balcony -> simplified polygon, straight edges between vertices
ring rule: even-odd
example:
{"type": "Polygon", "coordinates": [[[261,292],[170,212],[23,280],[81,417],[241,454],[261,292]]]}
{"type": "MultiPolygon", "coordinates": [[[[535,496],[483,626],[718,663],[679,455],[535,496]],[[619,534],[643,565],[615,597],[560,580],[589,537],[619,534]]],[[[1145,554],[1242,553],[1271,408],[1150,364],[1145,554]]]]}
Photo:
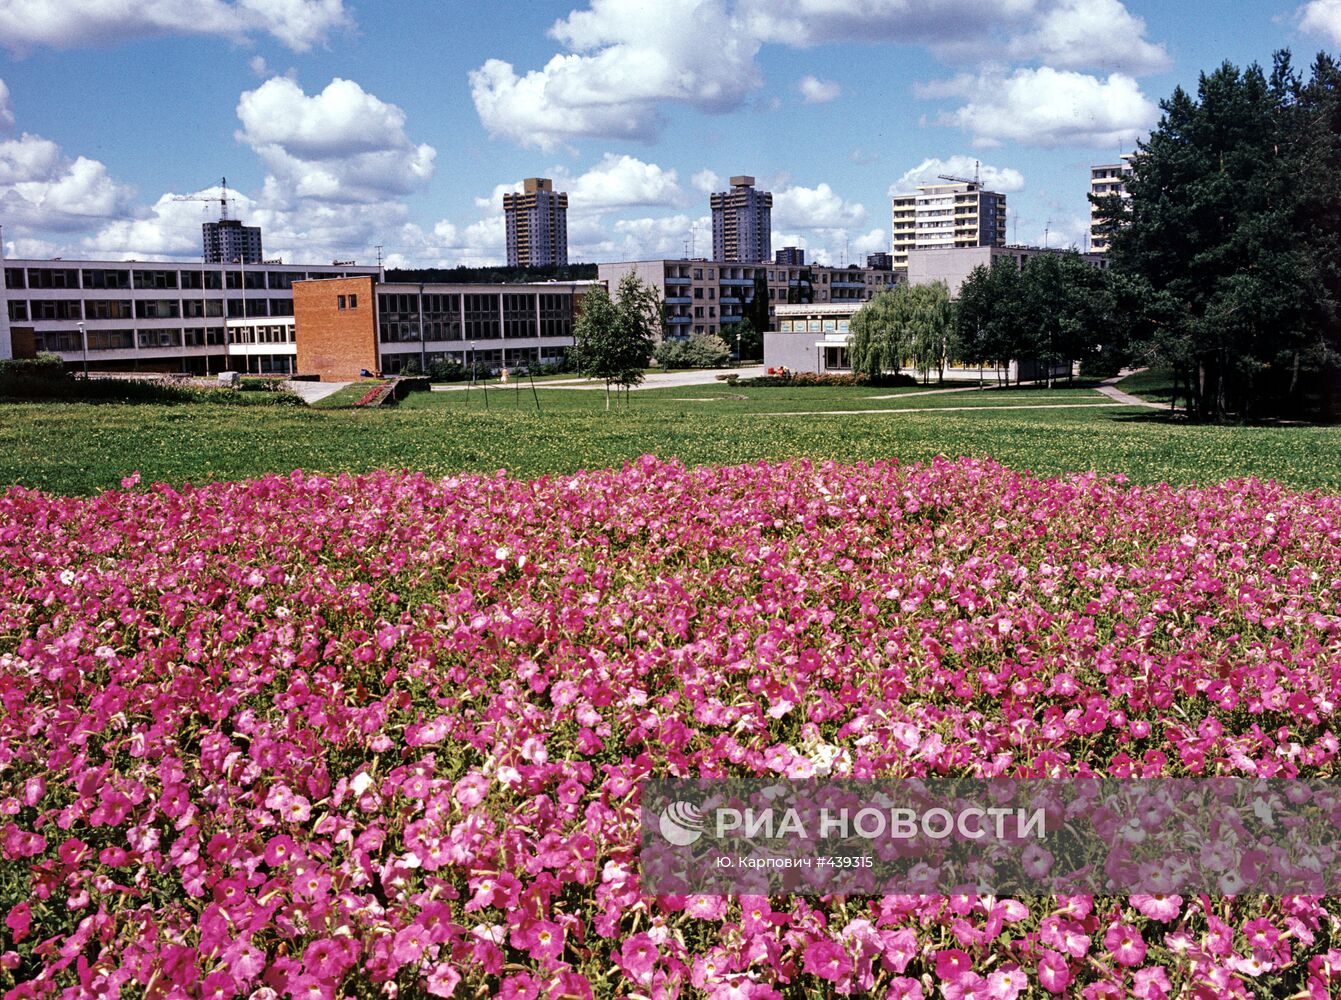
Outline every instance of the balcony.
{"type": "Polygon", "coordinates": [[[682,295],[668,295],[662,301],[668,305],[686,305],[691,304],[692,300],[690,296],[682,295]]]}
{"type": "Polygon", "coordinates": [[[723,277],[719,279],[720,285],[751,286],[754,284],[754,278],[729,278],[723,277]]]}
{"type": "Polygon", "coordinates": [[[739,297],[722,295],[719,299],[719,302],[723,304],[738,305],[742,302],[739,297]]]}
{"type": "Polygon", "coordinates": [[[831,287],[835,288],[854,289],[865,289],[865,281],[844,281],[835,279],[831,283],[831,287]]]}
{"type": "Polygon", "coordinates": [[[689,285],[692,283],[692,279],[687,276],[668,276],[665,279],[665,284],[678,286],[683,285],[689,285]]]}
{"type": "Polygon", "coordinates": [[[687,315],[676,315],[667,317],[666,323],[678,325],[687,325],[692,323],[692,317],[687,315]]]}

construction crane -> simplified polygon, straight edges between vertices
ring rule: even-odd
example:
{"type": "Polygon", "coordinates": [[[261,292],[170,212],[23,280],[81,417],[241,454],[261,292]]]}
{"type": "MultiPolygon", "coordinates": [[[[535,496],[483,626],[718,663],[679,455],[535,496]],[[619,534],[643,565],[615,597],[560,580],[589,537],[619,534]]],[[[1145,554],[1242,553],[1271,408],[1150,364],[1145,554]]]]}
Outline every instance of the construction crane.
{"type": "Polygon", "coordinates": [[[942,174],[938,175],[938,179],[942,179],[953,182],[970,184],[981,185],[980,168],[980,161],[975,161],[975,175],[972,179],[958,176],[942,174]]]}
{"type": "Polygon", "coordinates": [[[228,191],[225,178],[221,178],[220,192],[218,196],[187,195],[181,196],[173,196],[172,200],[177,202],[196,201],[209,203],[218,202],[220,206],[220,217],[221,221],[228,219],[228,191]]]}

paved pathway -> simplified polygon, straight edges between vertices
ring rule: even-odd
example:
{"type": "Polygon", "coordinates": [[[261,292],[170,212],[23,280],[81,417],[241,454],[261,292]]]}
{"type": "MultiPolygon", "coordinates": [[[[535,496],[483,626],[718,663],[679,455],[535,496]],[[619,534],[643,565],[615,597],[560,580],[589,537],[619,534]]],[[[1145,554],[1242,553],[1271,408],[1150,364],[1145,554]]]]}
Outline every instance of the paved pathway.
{"type": "Polygon", "coordinates": [[[1112,401],[1108,402],[1004,405],[961,406],[941,407],[906,407],[850,410],[800,411],[775,412],[758,414],[762,416],[838,416],[866,414],[926,413],[1002,410],[1027,410],[1073,408],[1094,408],[1117,407],[1132,405],[1122,402],[1112,401]]]}
{"type": "Polygon", "coordinates": [[[1124,374],[1105,380],[1097,387],[1097,391],[1117,402],[1130,406],[1159,409],[1164,409],[1163,405],[1139,398],[1116,388],[1116,383],[1133,372],[1129,372],[1124,374]]]}
{"type": "Polygon", "coordinates": [[[332,382],[288,381],[282,382],[283,387],[297,395],[309,404],[328,397],[353,382],[332,382]]]}
{"type": "MultiPolygon", "coordinates": [[[[717,376],[723,374],[735,374],[742,378],[756,377],[765,374],[762,365],[739,368],[708,369],[677,372],[647,374],[641,384],[633,387],[633,391],[661,388],[674,388],[690,386],[719,384],[726,389],[730,384],[724,381],[718,382],[717,376]]],[[[538,381],[534,383],[536,389],[571,389],[591,391],[605,391],[605,382],[581,378],[538,381]]],[[[491,390],[515,390],[518,380],[524,389],[529,388],[531,382],[525,375],[510,381],[506,386],[493,381],[486,387],[491,390]]],[[[466,384],[436,385],[431,386],[435,392],[454,391],[464,391],[470,387],[466,384]]]]}

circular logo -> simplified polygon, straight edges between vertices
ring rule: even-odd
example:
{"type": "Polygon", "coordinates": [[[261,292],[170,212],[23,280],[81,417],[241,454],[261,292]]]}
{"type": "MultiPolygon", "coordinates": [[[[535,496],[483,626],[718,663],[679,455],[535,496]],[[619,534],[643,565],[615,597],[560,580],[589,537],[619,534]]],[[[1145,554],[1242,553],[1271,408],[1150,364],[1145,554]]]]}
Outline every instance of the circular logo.
{"type": "Polygon", "coordinates": [[[695,804],[680,800],[672,803],[660,813],[659,828],[664,839],[674,846],[685,847],[694,843],[703,835],[704,823],[701,810],[695,804]]]}

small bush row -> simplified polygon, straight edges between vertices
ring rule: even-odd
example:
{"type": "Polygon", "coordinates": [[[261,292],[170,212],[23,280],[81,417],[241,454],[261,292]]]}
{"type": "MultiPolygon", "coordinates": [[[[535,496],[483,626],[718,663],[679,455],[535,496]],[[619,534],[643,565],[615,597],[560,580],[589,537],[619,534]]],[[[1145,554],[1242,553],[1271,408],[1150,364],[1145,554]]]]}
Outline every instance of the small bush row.
{"type": "Polygon", "coordinates": [[[738,385],[754,387],[903,387],[918,385],[916,379],[906,374],[887,374],[874,379],[863,373],[819,373],[797,372],[784,375],[768,375],[739,380],[738,385]]]}

